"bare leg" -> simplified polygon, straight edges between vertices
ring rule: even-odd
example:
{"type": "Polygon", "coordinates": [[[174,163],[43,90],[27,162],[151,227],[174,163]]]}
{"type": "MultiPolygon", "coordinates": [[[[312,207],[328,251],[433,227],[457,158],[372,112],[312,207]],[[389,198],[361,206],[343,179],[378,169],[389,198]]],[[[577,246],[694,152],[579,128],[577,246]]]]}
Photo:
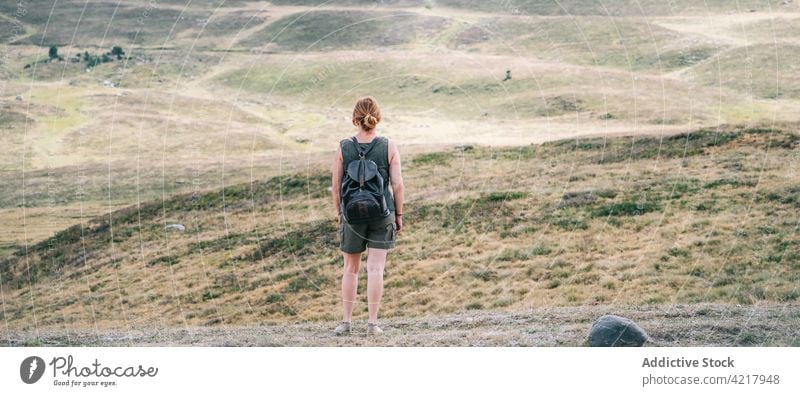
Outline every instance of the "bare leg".
{"type": "Polygon", "coordinates": [[[376,323],[383,290],[384,270],[387,253],[387,249],[379,249],[369,248],[368,251],[367,263],[368,279],[367,291],[369,318],[369,323],[376,323]]]}
{"type": "Polygon", "coordinates": [[[350,322],[352,317],[353,310],[357,292],[358,276],[361,258],[361,253],[343,253],[344,259],[344,269],[342,279],[343,322],[350,322]]]}

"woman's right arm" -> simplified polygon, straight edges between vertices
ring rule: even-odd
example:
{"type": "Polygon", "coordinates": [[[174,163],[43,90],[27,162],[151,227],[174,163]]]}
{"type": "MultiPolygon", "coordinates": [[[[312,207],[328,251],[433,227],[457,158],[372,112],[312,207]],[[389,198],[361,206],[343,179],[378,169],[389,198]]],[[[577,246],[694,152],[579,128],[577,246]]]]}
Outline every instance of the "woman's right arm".
{"type": "Polygon", "coordinates": [[[340,188],[343,175],[342,159],[341,145],[337,150],[337,152],[334,158],[332,166],[332,184],[331,188],[332,196],[334,203],[334,207],[338,217],[341,213],[340,200],[340,188]]]}

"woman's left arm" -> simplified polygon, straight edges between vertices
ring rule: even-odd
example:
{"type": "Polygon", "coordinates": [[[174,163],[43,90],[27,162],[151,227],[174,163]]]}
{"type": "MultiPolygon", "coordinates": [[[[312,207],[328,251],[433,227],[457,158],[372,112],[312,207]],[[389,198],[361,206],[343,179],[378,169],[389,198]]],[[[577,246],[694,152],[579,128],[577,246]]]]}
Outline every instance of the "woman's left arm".
{"type": "Polygon", "coordinates": [[[390,139],[389,143],[390,161],[389,167],[390,181],[392,188],[395,205],[396,222],[397,226],[397,231],[400,232],[403,227],[403,219],[402,219],[404,203],[404,184],[402,176],[400,153],[396,145],[390,139]]]}

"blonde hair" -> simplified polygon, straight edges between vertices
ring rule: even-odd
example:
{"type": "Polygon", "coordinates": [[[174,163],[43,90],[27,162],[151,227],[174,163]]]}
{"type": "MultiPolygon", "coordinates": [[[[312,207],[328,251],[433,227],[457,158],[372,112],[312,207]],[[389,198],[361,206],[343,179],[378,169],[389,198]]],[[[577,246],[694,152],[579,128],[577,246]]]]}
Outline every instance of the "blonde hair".
{"type": "Polygon", "coordinates": [[[357,102],[353,111],[352,121],[354,125],[366,130],[370,130],[376,127],[381,120],[381,113],[380,108],[376,100],[370,96],[360,98],[357,102]]]}

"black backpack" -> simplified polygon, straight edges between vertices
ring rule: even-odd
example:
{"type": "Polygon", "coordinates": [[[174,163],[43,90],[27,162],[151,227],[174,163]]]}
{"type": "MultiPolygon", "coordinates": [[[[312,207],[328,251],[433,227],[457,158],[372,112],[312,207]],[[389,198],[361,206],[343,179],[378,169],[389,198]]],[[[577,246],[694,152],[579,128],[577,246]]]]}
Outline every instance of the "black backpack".
{"type": "Polygon", "coordinates": [[[362,151],[355,137],[351,138],[360,157],[348,163],[345,169],[340,192],[342,212],[345,220],[348,224],[363,224],[378,221],[387,217],[390,212],[388,208],[384,194],[384,182],[375,162],[366,158],[367,155],[381,137],[376,136],[366,149],[362,151]]]}

